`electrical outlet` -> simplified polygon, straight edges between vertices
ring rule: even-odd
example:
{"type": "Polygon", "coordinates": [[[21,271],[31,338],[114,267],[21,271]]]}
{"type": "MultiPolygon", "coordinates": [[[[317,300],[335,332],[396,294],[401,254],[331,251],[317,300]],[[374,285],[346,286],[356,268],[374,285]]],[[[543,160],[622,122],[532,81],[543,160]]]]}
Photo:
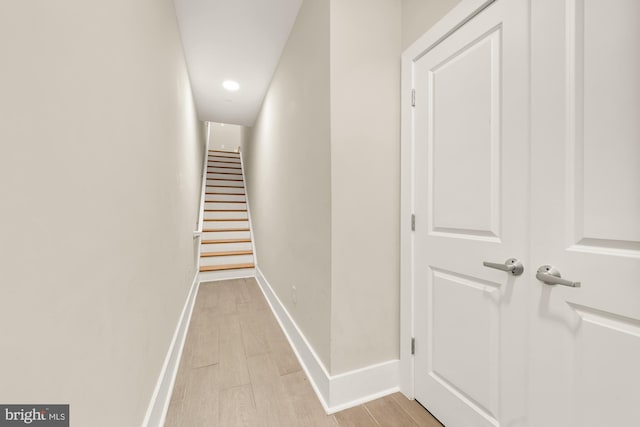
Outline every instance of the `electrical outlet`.
{"type": "Polygon", "coordinates": [[[295,286],[292,286],[291,294],[291,298],[294,305],[297,305],[297,290],[295,286]]]}

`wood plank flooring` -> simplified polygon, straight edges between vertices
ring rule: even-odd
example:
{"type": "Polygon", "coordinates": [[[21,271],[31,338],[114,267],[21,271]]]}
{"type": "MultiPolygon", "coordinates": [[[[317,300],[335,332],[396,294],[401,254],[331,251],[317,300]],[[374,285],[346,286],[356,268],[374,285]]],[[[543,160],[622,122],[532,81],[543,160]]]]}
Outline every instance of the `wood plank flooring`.
{"type": "Polygon", "coordinates": [[[398,393],[331,415],[326,415],[307,378],[254,279],[238,279],[201,284],[198,294],[166,420],[165,427],[340,427],[443,427],[422,406],[398,393]]]}

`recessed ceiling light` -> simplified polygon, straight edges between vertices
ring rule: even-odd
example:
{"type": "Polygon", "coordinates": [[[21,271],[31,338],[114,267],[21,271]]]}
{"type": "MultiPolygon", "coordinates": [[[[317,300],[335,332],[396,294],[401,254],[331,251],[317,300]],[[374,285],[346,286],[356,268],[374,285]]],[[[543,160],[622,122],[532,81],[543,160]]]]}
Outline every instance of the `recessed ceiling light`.
{"type": "Polygon", "coordinates": [[[240,87],[238,83],[234,81],[230,80],[227,80],[223,82],[222,86],[226,89],[230,91],[237,91],[239,88],[240,87]]]}

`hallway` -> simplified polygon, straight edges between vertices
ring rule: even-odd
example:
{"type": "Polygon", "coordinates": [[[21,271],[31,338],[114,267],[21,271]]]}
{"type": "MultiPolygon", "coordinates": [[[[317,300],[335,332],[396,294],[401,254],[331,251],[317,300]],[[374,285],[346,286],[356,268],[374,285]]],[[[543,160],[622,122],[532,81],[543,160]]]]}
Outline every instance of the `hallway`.
{"type": "Polygon", "coordinates": [[[229,426],[440,426],[430,413],[448,427],[565,427],[640,426],[640,71],[640,1],[514,0],[176,0],[88,2],[81,0],[0,1],[0,289],[0,426],[53,405],[68,408],[67,425],[96,427],[229,426]]]}
{"type": "Polygon", "coordinates": [[[402,394],[397,393],[333,415],[327,416],[270,309],[255,280],[251,278],[205,283],[200,285],[166,421],[164,427],[217,426],[263,426],[267,427],[340,426],[437,427],[441,425],[416,402],[407,400],[402,394]]]}

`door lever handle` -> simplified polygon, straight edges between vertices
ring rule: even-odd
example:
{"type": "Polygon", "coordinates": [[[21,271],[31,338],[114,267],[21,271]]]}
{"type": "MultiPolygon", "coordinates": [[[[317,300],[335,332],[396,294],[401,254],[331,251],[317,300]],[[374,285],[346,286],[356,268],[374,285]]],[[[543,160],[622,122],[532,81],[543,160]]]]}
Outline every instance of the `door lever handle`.
{"type": "Polygon", "coordinates": [[[503,271],[510,272],[515,276],[518,276],[522,274],[524,270],[524,267],[521,261],[516,258],[511,258],[506,260],[503,264],[484,261],[483,265],[487,267],[492,268],[503,271]]]}
{"type": "Polygon", "coordinates": [[[580,282],[575,282],[564,279],[561,278],[560,271],[556,268],[552,266],[548,265],[543,265],[538,269],[536,274],[536,278],[541,281],[548,285],[559,285],[577,288],[582,286],[580,282]]]}

